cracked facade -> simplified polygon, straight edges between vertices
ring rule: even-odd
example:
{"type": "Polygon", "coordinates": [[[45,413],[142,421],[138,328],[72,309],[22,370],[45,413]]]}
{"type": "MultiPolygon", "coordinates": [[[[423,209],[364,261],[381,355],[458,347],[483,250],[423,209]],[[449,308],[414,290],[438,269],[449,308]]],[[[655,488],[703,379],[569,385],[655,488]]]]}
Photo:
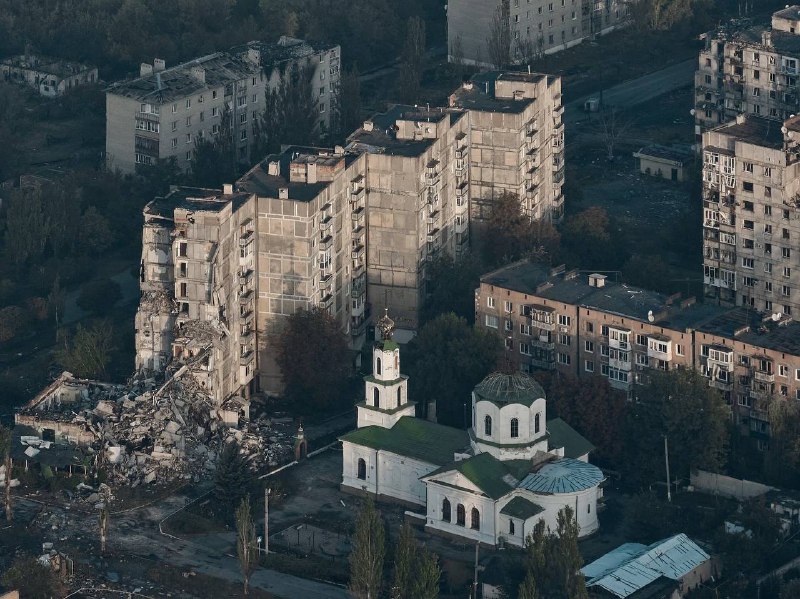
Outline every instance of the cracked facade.
{"type": "Polygon", "coordinates": [[[363,347],[371,306],[382,306],[388,297],[401,329],[414,330],[418,325],[418,311],[427,291],[431,261],[444,254],[458,259],[470,245],[472,227],[478,237],[495,196],[503,189],[519,194],[522,209],[533,219],[555,220],[561,216],[563,173],[563,133],[560,78],[535,74],[500,74],[465,86],[451,96],[448,108],[426,108],[397,105],[365,122],[348,140],[348,146],[329,149],[289,147],[283,153],[267,157],[223,191],[179,188],[145,207],[141,279],[142,301],[136,319],[137,369],[159,371],[171,364],[192,364],[218,404],[233,396],[248,398],[253,391],[280,392],[281,382],[270,341],[294,311],[318,305],[329,312],[348,335],[354,352],[363,347]]]}

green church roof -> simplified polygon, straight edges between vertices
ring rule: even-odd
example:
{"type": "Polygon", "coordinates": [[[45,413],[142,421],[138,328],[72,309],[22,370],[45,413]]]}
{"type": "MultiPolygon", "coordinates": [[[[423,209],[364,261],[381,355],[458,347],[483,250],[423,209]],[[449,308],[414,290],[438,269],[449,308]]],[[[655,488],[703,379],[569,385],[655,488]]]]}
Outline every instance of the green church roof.
{"type": "Polygon", "coordinates": [[[501,514],[520,519],[525,520],[543,512],[544,508],[533,502],[521,496],[517,496],[507,503],[500,511],[501,514]]]}
{"type": "Polygon", "coordinates": [[[596,448],[591,443],[560,418],[556,418],[547,421],[547,430],[549,434],[549,445],[550,449],[559,448],[564,448],[564,457],[571,458],[580,458],[596,448]]]}
{"type": "Polygon", "coordinates": [[[464,451],[469,445],[469,439],[466,431],[407,416],[403,416],[391,429],[375,426],[363,427],[340,437],[340,441],[345,441],[375,449],[383,450],[439,466],[451,462],[456,452],[464,451]]]}
{"type": "Polygon", "coordinates": [[[473,389],[479,400],[486,400],[498,404],[511,404],[515,403],[530,406],[536,399],[545,398],[545,392],[539,383],[531,377],[521,372],[507,374],[496,372],[490,374],[473,389]]]}

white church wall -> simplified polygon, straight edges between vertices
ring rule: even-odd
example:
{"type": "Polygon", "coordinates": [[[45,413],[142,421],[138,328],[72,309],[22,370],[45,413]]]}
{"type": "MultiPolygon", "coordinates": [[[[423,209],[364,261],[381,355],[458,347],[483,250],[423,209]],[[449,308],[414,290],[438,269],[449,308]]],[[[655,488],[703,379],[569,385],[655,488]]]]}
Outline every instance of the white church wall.
{"type": "Polygon", "coordinates": [[[495,502],[490,498],[474,494],[464,490],[438,485],[434,482],[428,481],[427,526],[436,530],[492,545],[496,545],[495,522],[495,502]],[[480,516],[480,530],[471,529],[471,512],[473,508],[477,509],[480,516]],[[450,521],[443,520],[442,508],[445,497],[449,500],[451,508],[450,521]],[[465,519],[463,527],[457,523],[457,512],[459,503],[465,507],[465,519]]]}
{"type": "Polygon", "coordinates": [[[560,510],[568,506],[576,513],[579,529],[579,537],[583,537],[594,533],[599,527],[597,509],[598,487],[593,487],[578,493],[550,495],[527,494],[523,496],[544,508],[544,512],[534,517],[529,528],[526,522],[526,531],[530,533],[536,521],[543,519],[547,527],[554,531],[557,527],[557,515],[560,510]]]}
{"type": "Polygon", "coordinates": [[[376,476],[376,450],[343,441],[343,454],[342,485],[358,490],[365,490],[371,493],[377,493],[377,485],[378,476],[376,476]],[[363,459],[366,465],[365,472],[365,478],[358,478],[358,463],[359,459],[363,459]]]}
{"type": "Polygon", "coordinates": [[[384,381],[391,381],[400,377],[399,349],[386,350],[382,350],[376,347],[373,353],[373,376],[378,379],[384,381]]]}
{"type": "MultiPolygon", "coordinates": [[[[546,430],[546,401],[540,397],[530,407],[520,404],[510,404],[501,406],[489,401],[475,401],[473,408],[473,431],[478,442],[485,441],[481,446],[481,450],[490,453],[501,460],[516,459],[527,459],[537,451],[547,451],[546,430]],[[487,434],[486,421],[487,415],[491,420],[491,434],[487,434]],[[512,436],[512,422],[516,418],[516,436],[512,436]],[[537,417],[539,422],[538,433],[536,427],[537,417]],[[523,447],[510,447],[514,445],[526,445],[523,447]],[[542,439],[538,443],[535,439],[542,439]],[[507,447],[497,447],[499,445],[507,447]]],[[[477,399],[473,393],[473,400],[477,399]]]]}
{"type": "Polygon", "coordinates": [[[426,502],[426,485],[419,479],[436,469],[436,465],[391,453],[382,451],[378,453],[379,473],[379,479],[378,484],[379,494],[392,497],[404,501],[424,506],[426,502]]]}

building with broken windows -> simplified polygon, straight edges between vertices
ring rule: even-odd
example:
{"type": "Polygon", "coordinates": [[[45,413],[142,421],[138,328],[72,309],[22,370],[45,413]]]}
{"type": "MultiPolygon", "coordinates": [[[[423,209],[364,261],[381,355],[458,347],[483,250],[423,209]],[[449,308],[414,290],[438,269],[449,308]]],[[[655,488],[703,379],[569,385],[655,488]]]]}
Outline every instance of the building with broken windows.
{"type": "Polygon", "coordinates": [[[230,129],[238,161],[249,162],[258,122],[265,107],[265,93],[267,89],[275,89],[293,65],[308,66],[313,80],[312,88],[319,107],[322,127],[329,127],[331,108],[338,94],[340,50],[338,46],[314,48],[301,40],[282,38],[275,44],[253,42],[226,52],[218,52],[170,67],[161,59],[155,59],[152,65],[143,62],[138,78],[114,84],[106,90],[106,165],[110,169],[132,174],[137,167],[150,166],[163,159],[174,159],[181,170],[189,170],[196,141],[218,134],[222,129],[230,129]]]}
{"type": "Polygon", "coordinates": [[[589,274],[522,261],[484,275],[476,292],[476,324],[503,336],[508,360],[522,371],[549,370],[575,377],[603,376],[611,386],[633,397],[638,385],[648,383],[654,372],[685,368],[697,369],[707,378],[709,386],[719,390],[730,407],[733,421],[745,432],[764,444],[769,436],[769,404],[774,401],[800,400],[800,323],[784,315],[779,316],[742,307],[731,308],[653,292],[614,281],[601,274],[589,274]]]}
{"type": "Polygon", "coordinates": [[[705,297],[723,304],[743,306],[769,314],[787,315],[795,319],[800,319],[800,185],[800,116],[782,122],[741,114],[733,121],[703,134],[703,253],[705,297]]]}
{"type": "Polygon", "coordinates": [[[698,68],[695,77],[695,102],[696,137],[698,144],[704,131],[734,119],[737,114],[749,114],[778,121],[786,119],[800,110],[800,95],[797,88],[800,65],[800,5],[793,5],[773,13],[770,26],[755,26],[748,20],[735,20],[706,36],[706,47],[700,52],[698,68]]]}
{"type": "Polygon", "coordinates": [[[0,73],[4,81],[8,82],[24,84],[36,89],[41,96],[52,97],[60,96],[80,86],[98,83],[98,68],[93,66],[74,62],[61,60],[55,57],[27,54],[7,58],[0,60],[0,73]]]}

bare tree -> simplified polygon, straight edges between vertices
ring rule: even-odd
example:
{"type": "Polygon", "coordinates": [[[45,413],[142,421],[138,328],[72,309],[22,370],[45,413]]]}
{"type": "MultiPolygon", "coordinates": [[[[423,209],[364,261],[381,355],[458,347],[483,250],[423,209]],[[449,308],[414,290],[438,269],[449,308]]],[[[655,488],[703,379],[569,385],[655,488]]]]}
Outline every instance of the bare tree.
{"type": "Polygon", "coordinates": [[[489,35],[487,39],[487,48],[489,59],[496,69],[501,69],[509,65],[511,61],[511,44],[510,13],[509,0],[501,0],[493,16],[489,35]]]}
{"type": "Polygon", "coordinates": [[[607,159],[612,162],[615,158],[615,148],[617,143],[623,134],[629,129],[632,124],[632,120],[623,118],[615,107],[610,107],[602,110],[600,122],[602,129],[601,133],[607,150],[607,159]]]}
{"type": "Polygon", "coordinates": [[[109,497],[105,497],[99,516],[99,531],[100,537],[101,553],[105,554],[107,545],[109,522],[109,497]]]}
{"type": "Polygon", "coordinates": [[[449,56],[450,63],[451,63],[459,74],[463,75],[465,68],[465,60],[463,46],[463,42],[460,34],[457,34],[450,45],[449,56]]]}
{"type": "Polygon", "coordinates": [[[252,517],[249,496],[245,496],[236,511],[235,515],[237,535],[237,553],[244,580],[244,595],[248,595],[250,578],[257,564],[257,548],[255,528],[252,517]]]}
{"type": "Polygon", "coordinates": [[[11,457],[12,434],[10,429],[0,425],[0,451],[3,455],[5,478],[4,484],[5,488],[5,512],[7,521],[12,521],[13,515],[11,493],[12,464],[11,457]]]}

